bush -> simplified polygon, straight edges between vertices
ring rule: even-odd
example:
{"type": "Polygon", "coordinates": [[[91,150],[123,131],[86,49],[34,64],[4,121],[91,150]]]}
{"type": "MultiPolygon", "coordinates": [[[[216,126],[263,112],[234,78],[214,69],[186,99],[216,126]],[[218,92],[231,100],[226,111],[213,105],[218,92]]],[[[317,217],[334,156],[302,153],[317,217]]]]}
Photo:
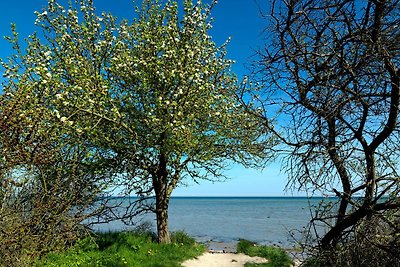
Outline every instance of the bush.
{"type": "Polygon", "coordinates": [[[328,266],[328,265],[327,261],[320,257],[317,257],[313,256],[307,259],[303,262],[302,267],[324,267],[328,266]]]}
{"type": "Polygon", "coordinates": [[[32,261],[36,258],[46,254],[51,251],[61,251],[74,244],[76,240],[87,234],[86,230],[79,224],[82,220],[79,216],[74,217],[71,211],[73,207],[64,203],[69,200],[58,195],[48,196],[56,191],[53,190],[48,193],[41,193],[36,186],[32,186],[24,185],[17,188],[12,188],[8,185],[7,192],[0,192],[0,195],[4,201],[0,211],[0,266],[31,266],[32,261]],[[12,196],[9,192],[13,192],[12,196]]]}
{"type": "Polygon", "coordinates": [[[5,94],[0,94],[0,248],[0,266],[31,266],[33,260],[46,254],[50,251],[61,251],[72,245],[78,239],[87,234],[81,224],[89,215],[87,211],[102,187],[101,181],[109,175],[100,171],[96,171],[89,162],[87,152],[91,151],[93,159],[96,154],[89,148],[85,149],[77,143],[71,143],[58,121],[48,108],[43,106],[40,96],[29,88],[11,82],[3,88],[5,94]]]}
{"type": "Polygon", "coordinates": [[[324,251],[318,248],[315,255],[306,260],[303,266],[310,267],[325,266],[332,267],[400,267],[400,237],[398,234],[400,225],[399,222],[399,212],[394,211],[386,214],[377,214],[369,218],[364,219],[346,236],[341,239],[337,247],[329,251],[324,251]]]}

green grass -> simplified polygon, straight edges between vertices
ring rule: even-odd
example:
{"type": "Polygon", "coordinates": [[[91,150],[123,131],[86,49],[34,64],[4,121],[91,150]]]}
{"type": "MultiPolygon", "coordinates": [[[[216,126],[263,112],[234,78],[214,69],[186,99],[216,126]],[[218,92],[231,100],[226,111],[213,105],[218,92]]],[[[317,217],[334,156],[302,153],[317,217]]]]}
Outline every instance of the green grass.
{"type": "Polygon", "coordinates": [[[180,267],[182,262],[187,259],[195,257],[202,254],[205,250],[204,246],[196,244],[194,240],[182,232],[172,233],[172,244],[159,244],[154,241],[154,235],[147,233],[125,232],[119,232],[117,233],[106,233],[91,237],[88,237],[79,241],[72,247],[64,253],[51,253],[36,263],[36,266],[62,266],[69,267],[73,266],[102,267],[180,267]]]}
{"type": "Polygon", "coordinates": [[[266,267],[288,267],[292,266],[293,262],[287,253],[282,249],[277,247],[269,246],[259,246],[254,243],[247,240],[241,239],[237,246],[237,253],[243,253],[250,256],[257,256],[262,257],[268,259],[267,263],[256,264],[252,263],[246,263],[244,267],[253,267],[257,266],[257,267],[261,266],[266,267]]]}

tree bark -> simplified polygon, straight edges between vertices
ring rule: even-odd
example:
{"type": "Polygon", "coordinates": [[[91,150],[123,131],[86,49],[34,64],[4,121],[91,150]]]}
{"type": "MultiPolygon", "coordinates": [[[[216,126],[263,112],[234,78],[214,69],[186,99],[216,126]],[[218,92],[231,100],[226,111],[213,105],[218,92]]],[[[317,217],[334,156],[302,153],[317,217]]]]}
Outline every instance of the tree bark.
{"type": "Polygon", "coordinates": [[[335,247],[337,244],[337,240],[343,233],[343,231],[354,225],[358,222],[363,218],[369,214],[373,212],[370,210],[364,208],[360,208],[353,213],[344,218],[339,222],[336,223],[334,227],[333,227],[325,234],[321,240],[321,247],[323,250],[328,251],[335,247]]]}
{"type": "Polygon", "coordinates": [[[336,122],[334,117],[327,119],[328,125],[329,136],[328,137],[328,153],[335,167],[340,178],[341,183],[343,192],[344,195],[341,196],[340,203],[338,211],[337,220],[336,224],[340,223],[344,219],[346,215],[347,208],[349,203],[349,199],[351,196],[351,188],[350,179],[345,166],[344,165],[344,161],[339,155],[337,151],[336,144],[336,135],[337,137],[336,128],[336,122]]]}
{"type": "MultiPolygon", "coordinates": [[[[168,178],[167,159],[167,155],[162,151],[160,151],[158,166],[155,176],[153,179],[153,184],[156,197],[156,211],[157,231],[158,243],[169,243],[171,242],[168,225],[168,208],[169,204],[170,196],[168,188],[168,178]]],[[[161,144],[165,136],[164,137],[164,133],[161,138],[161,144]]]]}
{"type": "Polygon", "coordinates": [[[156,197],[156,210],[157,230],[157,234],[158,242],[161,243],[169,243],[171,242],[168,224],[168,215],[169,197],[163,194],[157,194],[156,197]]]}

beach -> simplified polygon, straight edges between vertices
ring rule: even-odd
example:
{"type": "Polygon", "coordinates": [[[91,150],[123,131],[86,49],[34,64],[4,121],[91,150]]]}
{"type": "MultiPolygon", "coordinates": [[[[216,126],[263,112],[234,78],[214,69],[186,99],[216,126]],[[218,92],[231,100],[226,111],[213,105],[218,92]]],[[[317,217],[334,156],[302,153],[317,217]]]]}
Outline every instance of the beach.
{"type": "MultiPolygon", "coordinates": [[[[253,257],[246,255],[242,253],[236,253],[236,248],[230,243],[220,243],[214,242],[212,245],[214,249],[210,249],[199,257],[185,261],[182,265],[182,267],[241,267],[248,263],[266,263],[269,261],[267,259],[260,257],[253,257]],[[219,250],[215,249],[219,247],[219,250]]],[[[293,259],[293,267],[297,267],[300,266],[301,262],[299,259],[293,259]]]]}
{"type": "Polygon", "coordinates": [[[207,252],[197,258],[186,261],[181,265],[184,267],[242,267],[246,263],[264,263],[269,262],[265,259],[260,257],[251,257],[247,255],[240,253],[239,254],[233,253],[213,253],[207,252]]]}
{"type": "MultiPolygon", "coordinates": [[[[251,257],[242,253],[237,253],[237,241],[227,242],[208,241],[208,242],[203,243],[207,248],[207,252],[197,258],[185,261],[182,265],[184,267],[241,267],[245,265],[245,263],[265,263],[269,261],[264,258],[260,257],[251,257]]],[[[298,258],[294,258],[290,251],[287,251],[288,255],[291,255],[294,263],[292,267],[299,267],[302,261],[298,258]]]]}

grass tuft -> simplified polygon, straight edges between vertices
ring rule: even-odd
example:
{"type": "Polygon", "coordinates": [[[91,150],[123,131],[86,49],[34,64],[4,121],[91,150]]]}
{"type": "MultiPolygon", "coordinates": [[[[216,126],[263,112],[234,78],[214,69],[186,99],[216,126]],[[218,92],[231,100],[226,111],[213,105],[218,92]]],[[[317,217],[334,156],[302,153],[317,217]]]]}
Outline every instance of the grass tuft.
{"type": "Polygon", "coordinates": [[[176,231],[178,232],[173,232],[171,236],[172,243],[177,244],[185,245],[190,246],[194,246],[196,243],[195,239],[189,236],[183,231],[176,231]]]}
{"type": "Polygon", "coordinates": [[[237,245],[237,253],[243,253],[250,256],[256,256],[265,258],[269,261],[266,263],[261,263],[257,264],[253,263],[246,263],[245,266],[248,267],[257,267],[261,266],[266,267],[289,267],[293,265],[293,262],[287,253],[282,249],[277,247],[271,246],[259,246],[252,242],[247,240],[241,239],[237,245]]]}

